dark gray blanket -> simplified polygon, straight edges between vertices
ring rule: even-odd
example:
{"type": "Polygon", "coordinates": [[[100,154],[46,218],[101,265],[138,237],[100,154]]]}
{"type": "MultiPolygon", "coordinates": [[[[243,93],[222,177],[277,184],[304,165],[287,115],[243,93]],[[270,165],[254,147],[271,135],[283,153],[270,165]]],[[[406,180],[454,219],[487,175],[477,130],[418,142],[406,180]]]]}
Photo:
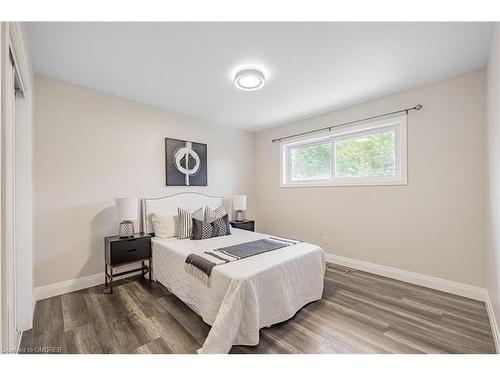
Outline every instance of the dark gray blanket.
{"type": "Polygon", "coordinates": [[[290,245],[287,242],[267,239],[258,240],[222,248],[217,250],[226,254],[240,259],[245,258],[281,248],[290,245]]]}
{"type": "Polygon", "coordinates": [[[193,275],[197,275],[197,271],[198,270],[209,276],[213,268],[218,265],[246,258],[296,244],[300,241],[279,238],[273,237],[248,242],[204,252],[199,254],[191,254],[186,257],[185,264],[191,266],[187,268],[193,275]],[[191,268],[196,267],[197,270],[191,268]]]}

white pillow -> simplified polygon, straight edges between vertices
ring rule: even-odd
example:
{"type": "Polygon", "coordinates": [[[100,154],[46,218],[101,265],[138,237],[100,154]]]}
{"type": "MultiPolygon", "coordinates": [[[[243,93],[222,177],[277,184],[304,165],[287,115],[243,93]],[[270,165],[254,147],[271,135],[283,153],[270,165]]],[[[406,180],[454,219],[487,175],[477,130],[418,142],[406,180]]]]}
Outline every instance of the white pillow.
{"type": "Polygon", "coordinates": [[[156,237],[165,239],[176,236],[176,215],[163,215],[153,214],[151,219],[152,221],[154,232],[156,237]]]}

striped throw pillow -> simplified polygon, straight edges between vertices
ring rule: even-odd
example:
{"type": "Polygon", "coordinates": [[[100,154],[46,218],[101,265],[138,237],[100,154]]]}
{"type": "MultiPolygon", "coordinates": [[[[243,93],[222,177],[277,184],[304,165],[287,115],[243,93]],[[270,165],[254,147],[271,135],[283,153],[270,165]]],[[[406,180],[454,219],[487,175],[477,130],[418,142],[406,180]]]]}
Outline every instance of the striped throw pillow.
{"type": "Polygon", "coordinates": [[[192,218],[203,221],[203,208],[201,208],[194,210],[185,209],[178,207],[178,232],[177,237],[180,239],[186,239],[191,238],[192,232],[192,218]]]}
{"type": "Polygon", "coordinates": [[[225,215],[227,214],[225,210],[224,205],[222,204],[214,210],[207,206],[205,208],[205,222],[210,223],[211,223],[217,219],[221,218],[225,215]]]}

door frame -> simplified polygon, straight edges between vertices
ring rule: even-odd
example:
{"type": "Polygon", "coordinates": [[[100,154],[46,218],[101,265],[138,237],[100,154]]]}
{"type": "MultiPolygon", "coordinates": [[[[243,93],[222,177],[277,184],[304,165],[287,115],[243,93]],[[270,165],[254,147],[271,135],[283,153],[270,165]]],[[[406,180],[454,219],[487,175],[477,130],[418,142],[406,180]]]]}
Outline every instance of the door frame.
{"type": "Polygon", "coordinates": [[[1,140],[0,144],[1,166],[1,174],[0,187],[1,191],[0,240],[0,283],[1,288],[0,309],[1,317],[0,346],[4,352],[15,352],[20,345],[21,332],[32,327],[33,309],[33,269],[32,234],[33,212],[32,167],[32,71],[21,24],[14,22],[1,22],[0,58],[1,120],[1,140]],[[18,203],[21,199],[28,200],[21,205],[22,211],[18,209],[18,203]],[[27,158],[20,157],[19,151],[27,152],[27,158]],[[14,79],[16,90],[12,90],[12,79],[14,79]],[[15,136],[20,129],[20,136],[15,136]],[[11,74],[14,65],[14,76],[11,74]],[[23,192],[18,196],[17,191],[23,192]],[[18,246],[19,240],[22,246],[18,246]]]}

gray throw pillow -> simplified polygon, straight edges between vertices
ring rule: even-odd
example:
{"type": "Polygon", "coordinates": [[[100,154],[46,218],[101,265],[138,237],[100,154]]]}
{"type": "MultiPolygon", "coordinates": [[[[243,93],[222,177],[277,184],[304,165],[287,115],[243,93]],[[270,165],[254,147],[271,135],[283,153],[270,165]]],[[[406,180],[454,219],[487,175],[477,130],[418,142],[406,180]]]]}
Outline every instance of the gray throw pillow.
{"type": "Polygon", "coordinates": [[[226,213],[225,209],[223,204],[213,210],[208,206],[205,207],[205,222],[210,223],[211,223],[215,220],[223,217],[226,213]]]}
{"type": "Polygon", "coordinates": [[[228,218],[228,213],[221,218],[217,219],[210,223],[203,222],[203,221],[193,218],[192,221],[192,231],[191,240],[197,240],[206,239],[221,236],[231,235],[230,224],[228,218]]]}
{"type": "Polygon", "coordinates": [[[200,220],[193,218],[192,221],[192,231],[191,240],[197,240],[206,239],[210,238],[214,236],[214,226],[210,223],[206,223],[200,220]]]}
{"type": "Polygon", "coordinates": [[[227,214],[222,217],[213,221],[212,224],[214,226],[215,232],[215,236],[223,236],[230,235],[231,233],[230,227],[231,228],[228,218],[228,214],[227,214]]]}

